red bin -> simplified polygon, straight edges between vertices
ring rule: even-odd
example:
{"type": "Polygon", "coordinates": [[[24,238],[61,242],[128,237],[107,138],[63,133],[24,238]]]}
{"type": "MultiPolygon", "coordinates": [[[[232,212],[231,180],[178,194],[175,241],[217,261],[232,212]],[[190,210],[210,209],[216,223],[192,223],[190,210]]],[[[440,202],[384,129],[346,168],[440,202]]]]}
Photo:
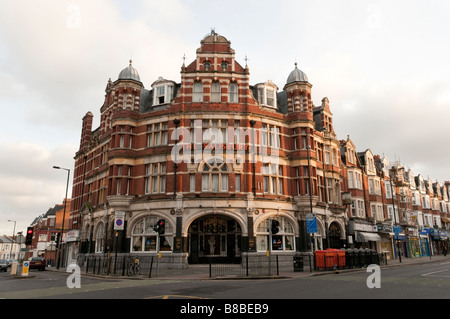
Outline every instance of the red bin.
{"type": "Polygon", "coordinates": [[[333,269],[338,267],[338,264],[337,253],[334,251],[327,250],[325,254],[325,265],[327,269],[333,269]]]}
{"type": "MultiPolygon", "coordinates": [[[[330,254],[334,254],[334,258],[332,262],[333,264],[332,268],[334,266],[335,266],[339,268],[345,268],[346,262],[346,258],[345,251],[338,249],[327,249],[326,251],[330,254]]],[[[331,259],[330,262],[331,264],[331,259]]]]}
{"type": "Polygon", "coordinates": [[[325,263],[325,251],[321,250],[316,250],[315,253],[315,258],[316,268],[319,268],[317,269],[322,270],[326,268],[325,263]]]}

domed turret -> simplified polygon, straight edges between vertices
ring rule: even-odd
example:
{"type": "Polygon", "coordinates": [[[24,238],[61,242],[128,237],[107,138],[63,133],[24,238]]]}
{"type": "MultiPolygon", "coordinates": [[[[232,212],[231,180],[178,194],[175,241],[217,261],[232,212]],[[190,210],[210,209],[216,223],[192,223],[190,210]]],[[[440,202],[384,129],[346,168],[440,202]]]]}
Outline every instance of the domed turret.
{"type": "Polygon", "coordinates": [[[289,84],[295,82],[308,82],[308,78],[307,78],[306,74],[297,68],[297,63],[295,63],[295,68],[289,75],[286,84],[289,84]]]}
{"type": "Polygon", "coordinates": [[[134,80],[140,82],[141,82],[139,74],[136,69],[132,67],[132,60],[128,61],[130,62],[129,66],[122,70],[119,75],[118,78],[120,80],[134,80]]]}
{"type": "Polygon", "coordinates": [[[312,110],[313,106],[311,98],[311,88],[312,86],[309,82],[306,74],[297,68],[297,63],[295,63],[295,68],[289,75],[286,82],[284,89],[287,95],[288,112],[304,112],[311,113],[307,115],[312,117],[312,110]]]}

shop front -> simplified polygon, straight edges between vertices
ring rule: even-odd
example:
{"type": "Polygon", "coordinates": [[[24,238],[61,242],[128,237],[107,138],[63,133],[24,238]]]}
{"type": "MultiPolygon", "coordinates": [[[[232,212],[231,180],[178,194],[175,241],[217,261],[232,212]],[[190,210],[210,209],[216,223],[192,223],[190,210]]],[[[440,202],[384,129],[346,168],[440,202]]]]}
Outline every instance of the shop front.
{"type": "Polygon", "coordinates": [[[432,228],[431,231],[432,244],[433,246],[434,254],[438,255],[442,255],[447,254],[448,250],[448,239],[447,232],[443,230],[439,230],[438,228],[432,228]]]}
{"type": "Polygon", "coordinates": [[[424,228],[420,230],[419,235],[419,239],[421,251],[421,255],[424,256],[430,256],[430,244],[429,240],[430,236],[430,229],[428,228],[424,228]]]}
{"type": "Polygon", "coordinates": [[[65,250],[66,252],[65,257],[63,260],[63,265],[66,265],[75,264],[77,261],[79,250],[80,231],[77,229],[73,229],[75,230],[69,230],[66,235],[64,239],[65,246],[65,250]]]}
{"type": "Polygon", "coordinates": [[[353,236],[353,242],[355,243],[353,248],[364,248],[373,249],[379,251],[381,246],[378,244],[382,242],[381,238],[377,232],[377,228],[374,224],[369,221],[363,220],[349,220],[349,235],[353,236]]]}
{"type": "Polygon", "coordinates": [[[435,255],[439,255],[442,254],[442,245],[441,234],[436,225],[435,228],[431,228],[431,237],[432,241],[433,251],[435,255]]]}
{"type": "Polygon", "coordinates": [[[379,249],[378,253],[380,253],[385,254],[388,259],[393,259],[394,257],[394,252],[392,242],[393,242],[393,238],[394,232],[393,234],[392,224],[389,222],[380,222],[376,224],[377,229],[379,237],[380,235],[381,240],[379,243],[379,249]]]}
{"type": "Polygon", "coordinates": [[[407,257],[420,257],[421,255],[421,249],[420,245],[419,232],[417,228],[414,228],[411,227],[407,228],[407,237],[408,247],[407,251],[408,251],[407,257]]]}
{"type": "Polygon", "coordinates": [[[449,232],[441,230],[443,231],[440,231],[441,244],[442,250],[441,248],[441,253],[445,255],[448,253],[448,241],[449,241],[448,237],[448,233],[449,232]]]}

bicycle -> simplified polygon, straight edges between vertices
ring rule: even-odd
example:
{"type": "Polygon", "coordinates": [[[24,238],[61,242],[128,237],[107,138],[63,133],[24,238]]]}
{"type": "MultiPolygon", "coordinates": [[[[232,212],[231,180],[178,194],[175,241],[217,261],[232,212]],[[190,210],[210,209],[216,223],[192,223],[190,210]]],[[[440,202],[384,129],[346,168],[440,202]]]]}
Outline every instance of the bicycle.
{"type": "Polygon", "coordinates": [[[135,257],[130,257],[128,263],[128,276],[138,276],[140,273],[141,268],[140,267],[140,262],[136,255],[135,257]]]}

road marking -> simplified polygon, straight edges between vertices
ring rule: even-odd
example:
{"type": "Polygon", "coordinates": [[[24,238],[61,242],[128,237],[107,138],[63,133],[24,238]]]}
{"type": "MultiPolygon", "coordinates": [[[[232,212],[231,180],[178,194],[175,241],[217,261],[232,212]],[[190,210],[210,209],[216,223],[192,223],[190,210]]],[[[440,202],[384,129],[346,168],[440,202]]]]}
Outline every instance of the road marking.
{"type": "MultiPolygon", "coordinates": [[[[444,272],[449,270],[450,269],[446,269],[438,271],[437,271],[424,274],[421,275],[423,276],[433,276],[433,274],[444,272]]],[[[441,275],[437,276],[434,277],[450,277],[450,276],[444,276],[441,275]]]]}

